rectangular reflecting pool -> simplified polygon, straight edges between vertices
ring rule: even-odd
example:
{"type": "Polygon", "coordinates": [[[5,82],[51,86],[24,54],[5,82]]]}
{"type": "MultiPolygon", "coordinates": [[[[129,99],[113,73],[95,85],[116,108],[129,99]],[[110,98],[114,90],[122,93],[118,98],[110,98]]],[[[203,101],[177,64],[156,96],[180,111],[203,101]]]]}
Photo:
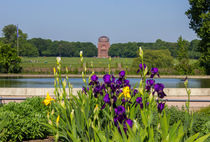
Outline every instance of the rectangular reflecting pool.
{"type": "MultiPolygon", "coordinates": [[[[0,78],[0,88],[53,88],[54,86],[54,78],[0,78]]],[[[184,88],[184,82],[182,79],[164,78],[156,78],[155,81],[157,83],[162,83],[164,84],[166,88],[184,88]]],[[[210,79],[189,79],[188,87],[191,88],[210,88],[210,79]]],[[[70,82],[73,86],[73,88],[80,88],[85,85],[84,84],[82,80],[82,78],[70,78],[69,80],[70,82]]],[[[140,82],[140,78],[126,78],[129,80],[132,87],[136,85],[138,88],[138,83],[140,82]]],[[[98,81],[103,82],[103,81],[100,77],[98,81]]]]}

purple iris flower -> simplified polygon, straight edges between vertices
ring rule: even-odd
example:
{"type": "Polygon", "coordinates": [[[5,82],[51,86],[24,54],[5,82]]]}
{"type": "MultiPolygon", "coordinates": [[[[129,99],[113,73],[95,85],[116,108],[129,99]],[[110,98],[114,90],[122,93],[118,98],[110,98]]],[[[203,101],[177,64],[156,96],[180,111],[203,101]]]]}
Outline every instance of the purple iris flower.
{"type": "Polygon", "coordinates": [[[136,107],[139,103],[141,109],[142,107],[143,109],[142,97],[137,97],[136,102],[136,107]]]}
{"type": "Polygon", "coordinates": [[[110,105],[111,104],[110,101],[109,94],[107,92],[103,99],[104,103],[104,104],[101,109],[104,109],[107,103],[110,105]]]}
{"type": "Polygon", "coordinates": [[[142,97],[137,97],[136,102],[136,103],[140,104],[142,101],[142,97]]]}
{"type": "Polygon", "coordinates": [[[158,72],[158,68],[151,68],[151,74],[150,78],[152,78],[157,74],[158,77],[160,77],[158,72]]]}
{"type": "Polygon", "coordinates": [[[120,79],[119,78],[116,82],[116,88],[118,88],[118,89],[122,87],[122,80],[120,79]]]}
{"type": "Polygon", "coordinates": [[[149,79],[151,80],[147,80],[146,83],[151,86],[154,85],[155,81],[156,80],[149,79]]]}
{"type": "Polygon", "coordinates": [[[119,127],[118,123],[121,123],[122,124],[124,120],[128,119],[127,118],[125,114],[121,115],[115,115],[114,117],[114,121],[115,127],[116,125],[119,129],[119,127]]]}
{"type": "Polygon", "coordinates": [[[142,97],[137,97],[136,100],[136,107],[139,103],[141,110],[143,108],[142,97]]]}
{"type": "Polygon", "coordinates": [[[116,93],[116,95],[118,95],[122,93],[124,91],[120,90],[117,90],[116,93]]]}
{"type": "Polygon", "coordinates": [[[116,92],[116,88],[117,89],[115,84],[113,83],[112,82],[111,87],[112,93],[116,92]]]}
{"type": "Polygon", "coordinates": [[[158,83],[154,85],[154,88],[155,92],[154,90],[153,95],[156,91],[158,95],[158,97],[163,98],[165,97],[163,96],[167,96],[166,95],[163,90],[164,89],[164,85],[160,83],[158,83]]]}
{"type": "Polygon", "coordinates": [[[154,85],[154,90],[158,92],[161,91],[163,91],[164,87],[165,86],[161,83],[158,83],[154,85]]]}
{"type": "Polygon", "coordinates": [[[110,84],[115,82],[115,78],[112,74],[112,76],[108,74],[107,74],[103,76],[104,83],[108,85],[110,85],[110,84]]]}
{"type": "Polygon", "coordinates": [[[161,113],[165,106],[165,103],[161,103],[163,102],[159,103],[158,104],[157,109],[158,107],[158,112],[161,113]]]}
{"type": "Polygon", "coordinates": [[[134,89],[133,93],[134,97],[138,92],[138,90],[136,89],[134,89]]]}
{"type": "Polygon", "coordinates": [[[104,79],[105,84],[110,84],[111,82],[111,75],[107,74],[103,76],[103,81],[104,79]]]}
{"type": "Polygon", "coordinates": [[[93,91],[95,98],[96,96],[96,99],[98,94],[103,95],[103,90],[105,90],[105,85],[103,83],[100,87],[100,84],[98,84],[94,87],[93,91]]]}
{"type": "Polygon", "coordinates": [[[124,87],[127,86],[129,86],[130,88],[129,80],[124,80],[124,87]]]}
{"type": "Polygon", "coordinates": [[[125,71],[124,70],[120,72],[119,75],[120,78],[124,78],[125,76],[125,71]]]}
{"type": "Polygon", "coordinates": [[[158,92],[158,96],[159,98],[163,98],[167,95],[162,91],[159,91],[161,92],[158,92]]]}
{"type": "Polygon", "coordinates": [[[112,77],[112,81],[110,82],[115,83],[115,78],[113,74],[112,77]]]}
{"type": "Polygon", "coordinates": [[[110,100],[108,92],[104,97],[103,100],[105,103],[110,103],[110,100]]]}
{"type": "Polygon", "coordinates": [[[114,107],[113,105],[114,109],[116,106],[115,105],[117,104],[115,104],[117,100],[117,97],[115,96],[112,97],[113,101],[113,103],[114,107]]]}
{"type": "Polygon", "coordinates": [[[118,107],[114,109],[115,111],[116,116],[117,115],[121,115],[125,113],[125,108],[122,106],[118,106],[118,107]]]}
{"type": "Polygon", "coordinates": [[[87,94],[87,91],[89,91],[89,88],[87,87],[88,88],[84,87],[83,86],[82,91],[83,93],[87,94]]]}
{"type": "Polygon", "coordinates": [[[133,124],[133,121],[130,119],[126,119],[123,123],[124,128],[123,129],[126,134],[127,134],[127,131],[128,129],[126,124],[127,122],[128,126],[132,128],[133,124]]]}
{"type": "Polygon", "coordinates": [[[147,91],[150,91],[151,87],[154,85],[155,81],[156,80],[147,80],[146,82],[146,86],[145,87],[147,91]]]}
{"type": "Polygon", "coordinates": [[[89,84],[89,85],[93,86],[91,85],[97,84],[95,85],[99,84],[98,77],[96,75],[92,75],[91,78],[91,80],[89,84]]]}
{"type": "Polygon", "coordinates": [[[100,85],[96,85],[98,86],[95,86],[93,90],[94,96],[95,97],[97,98],[97,94],[100,93],[100,87],[101,89],[100,85]]]}
{"type": "Polygon", "coordinates": [[[114,116],[114,122],[115,126],[118,126],[118,117],[116,116],[114,116]]]}
{"type": "Polygon", "coordinates": [[[143,64],[139,64],[139,69],[137,71],[138,74],[142,69],[143,71],[143,65],[145,70],[146,66],[145,64],[141,65],[143,64]]]}
{"type": "Polygon", "coordinates": [[[126,122],[132,129],[133,123],[134,122],[130,119],[128,119],[124,121],[124,127],[128,127],[126,125],[126,122]]]}
{"type": "Polygon", "coordinates": [[[91,77],[91,81],[95,82],[99,80],[98,79],[97,75],[92,75],[91,77]]]}
{"type": "Polygon", "coordinates": [[[123,105],[124,103],[125,105],[126,100],[125,102],[125,98],[124,98],[121,100],[123,105]]]}

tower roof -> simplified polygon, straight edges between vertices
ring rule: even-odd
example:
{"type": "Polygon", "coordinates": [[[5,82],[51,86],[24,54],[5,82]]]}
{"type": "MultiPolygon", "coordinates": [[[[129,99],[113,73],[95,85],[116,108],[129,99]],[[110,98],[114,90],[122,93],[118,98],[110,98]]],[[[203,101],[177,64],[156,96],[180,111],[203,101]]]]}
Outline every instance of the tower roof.
{"type": "Polygon", "coordinates": [[[98,42],[109,42],[109,38],[106,36],[101,36],[98,38],[98,42]]]}

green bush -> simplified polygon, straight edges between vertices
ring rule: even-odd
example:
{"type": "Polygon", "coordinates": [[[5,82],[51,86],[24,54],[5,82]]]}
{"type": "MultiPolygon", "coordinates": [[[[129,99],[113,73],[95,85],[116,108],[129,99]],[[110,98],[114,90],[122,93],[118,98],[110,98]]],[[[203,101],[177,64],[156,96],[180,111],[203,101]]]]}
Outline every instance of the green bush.
{"type": "Polygon", "coordinates": [[[39,123],[46,123],[47,121],[46,115],[47,109],[41,102],[43,101],[43,98],[38,97],[34,97],[32,98],[26,100],[26,101],[19,103],[12,102],[4,105],[0,108],[0,125],[2,121],[3,123],[4,121],[4,127],[2,131],[0,129],[0,135],[3,134],[1,138],[0,136],[0,141],[19,141],[31,139],[44,138],[48,135],[49,135],[49,131],[47,130],[45,126],[44,126],[39,123]]]}
{"type": "MultiPolygon", "coordinates": [[[[193,126],[192,130],[193,128],[193,133],[195,133],[199,132],[200,134],[200,136],[202,136],[206,134],[210,133],[210,106],[206,107],[202,109],[195,113],[194,114],[194,119],[193,126]]],[[[210,141],[210,138],[209,138],[205,141],[210,141]]]]}
{"type": "MultiPolygon", "coordinates": [[[[169,50],[144,50],[144,56],[145,56],[144,60],[144,64],[145,64],[150,67],[165,68],[172,67],[173,65],[173,56],[172,58],[171,54],[169,50]]],[[[141,61],[139,57],[135,59],[134,58],[132,65],[132,67],[137,69],[140,66],[138,65],[142,62],[141,61]]]]}

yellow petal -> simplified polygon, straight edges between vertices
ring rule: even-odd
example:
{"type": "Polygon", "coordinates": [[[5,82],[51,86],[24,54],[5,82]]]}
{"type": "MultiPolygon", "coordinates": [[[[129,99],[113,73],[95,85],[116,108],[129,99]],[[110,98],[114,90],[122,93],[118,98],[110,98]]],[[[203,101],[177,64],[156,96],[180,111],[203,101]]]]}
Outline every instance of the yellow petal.
{"type": "Polygon", "coordinates": [[[60,116],[59,114],[56,120],[56,124],[60,123],[59,122],[60,116]]]}

